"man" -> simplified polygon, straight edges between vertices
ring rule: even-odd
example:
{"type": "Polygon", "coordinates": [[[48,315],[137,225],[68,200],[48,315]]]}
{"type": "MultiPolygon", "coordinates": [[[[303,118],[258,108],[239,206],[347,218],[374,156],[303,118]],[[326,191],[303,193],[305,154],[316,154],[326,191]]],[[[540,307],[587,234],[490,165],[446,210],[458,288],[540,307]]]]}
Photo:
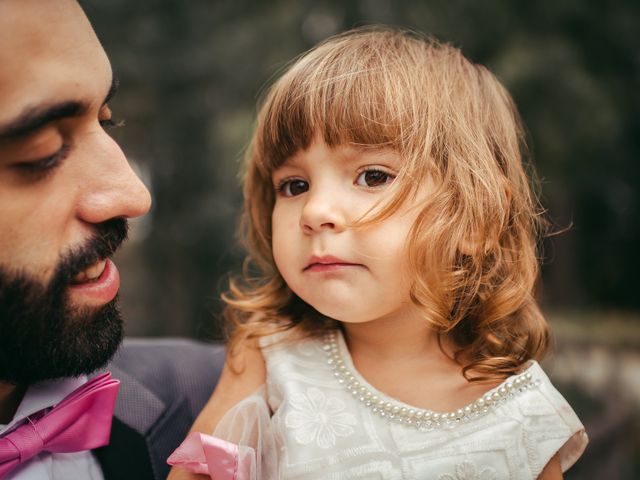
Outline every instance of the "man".
{"type": "Polygon", "coordinates": [[[219,349],[186,341],[126,342],[107,368],[120,382],[113,418],[111,410],[118,386],[103,377],[84,383],[109,362],[122,340],[122,322],[115,302],[120,280],[117,268],[110,258],[127,235],[127,219],[145,214],[150,206],[150,194],[129,166],[121,150],[105,130],[112,122],[108,103],[118,87],[110,64],[86,17],[75,0],[0,0],[0,477],[9,479],[166,478],[166,458],[182,439],[215,385],[224,353],[219,349]]]}

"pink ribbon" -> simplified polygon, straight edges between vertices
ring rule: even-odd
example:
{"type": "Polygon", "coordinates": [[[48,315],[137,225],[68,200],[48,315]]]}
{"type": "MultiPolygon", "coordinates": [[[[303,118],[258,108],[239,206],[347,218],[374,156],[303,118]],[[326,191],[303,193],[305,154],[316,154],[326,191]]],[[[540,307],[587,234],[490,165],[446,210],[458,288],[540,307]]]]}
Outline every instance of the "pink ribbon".
{"type": "Polygon", "coordinates": [[[108,444],[110,435],[113,413],[120,381],[111,378],[110,373],[105,373],[92,379],[70,394],[52,409],[47,412],[40,412],[28,417],[27,421],[0,439],[0,480],[16,467],[44,451],[56,453],[67,453],[94,449],[108,444]]]}
{"type": "Polygon", "coordinates": [[[236,444],[205,434],[193,431],[170,456],[167,461],[169,465],[182,467],[194,473],[207,475],[216,480],[244,480],[250,478],[250,463],[239,460],[239,448],[236,444]]]}

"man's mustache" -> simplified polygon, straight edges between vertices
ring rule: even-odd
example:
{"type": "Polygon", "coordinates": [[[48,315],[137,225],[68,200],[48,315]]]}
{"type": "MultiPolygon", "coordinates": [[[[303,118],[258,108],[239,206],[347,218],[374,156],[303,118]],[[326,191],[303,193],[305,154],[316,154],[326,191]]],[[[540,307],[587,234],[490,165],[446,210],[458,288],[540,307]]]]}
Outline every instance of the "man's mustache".
{"type": "Polygon", "coordinates": [[[64,255],[53,278],[52,284],[62,285],[68,284],[76,275],[98,262],[112,256],[127,238],[129,227],[127,220],[123,218],[115,218],[94,226],[95,234],[83,245],[74,249],[68,253],[64,255]]]}

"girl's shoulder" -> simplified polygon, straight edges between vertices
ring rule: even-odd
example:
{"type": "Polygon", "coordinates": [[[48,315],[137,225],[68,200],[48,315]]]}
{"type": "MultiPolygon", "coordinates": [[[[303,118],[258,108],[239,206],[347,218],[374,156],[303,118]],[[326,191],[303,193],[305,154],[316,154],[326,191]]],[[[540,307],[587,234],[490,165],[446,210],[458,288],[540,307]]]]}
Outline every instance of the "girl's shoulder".
{"type": "MultiPolygon", "coordinates": [[[[525,395],[522,396],[521,408],[523,415],[528,416],[543,412],[547,413],[554,412],[567,424],[579,421],[575,413],[567,401],[555,387],[546,373],[538,362],[534,360],[530,360],[523,372],[519,377],[526,386],[525,390],[530,390],[536,394],[533,397],[525,395]]],[[[497,390],[509,384],[508,378],[497,390]]]]}
{"type": "MultiPolygon", "coordinates": [[[[582,454],[589,440],[582,423],[568,402],[556,388],[538,362],[531,360],[521,374],[511,377],[485,395],[482,399],[492,401],[496,404],[495,421],[499,422],[506,417],[520,425],[522,439],[530,464],[536,469],[542,469],[548,460],[557,453],[564,471],[574,464],[582,454]]],[[[486,433],[492,432],[490,426],[486,433]]]]}
{"type": "Polygon", "coordinates": [[[307,395],[309,390],[320,389],[324,391],[334,390],[334,394],[342,395],[340,386],[336,381],[326,357],[323,337],[315,336],[303,331],[293,329],[263,337],[259,341],[266,368],[266,375],[269,404],[274,412],[283,401],[303,395],[307,395]]]}
{"type": "Polygon", "coordinates": [[[307,349],[315,347],[321,349],[322,339],[322,335],[313,334],[302,329],[295,327],[282,331],[280,331],[258,338],[258,344],[262,351],[265,358],[270,355],[276,352],[279,354],[287,353],[291,355],[295,355],[307,349]]]}

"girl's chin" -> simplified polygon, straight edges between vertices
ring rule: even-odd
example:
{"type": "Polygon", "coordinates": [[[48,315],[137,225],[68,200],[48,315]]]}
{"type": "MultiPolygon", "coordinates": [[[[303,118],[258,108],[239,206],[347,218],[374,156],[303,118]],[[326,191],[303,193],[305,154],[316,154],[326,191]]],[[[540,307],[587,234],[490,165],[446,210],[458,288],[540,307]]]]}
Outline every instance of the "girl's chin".
{"type": "Polygon", "coordinates": [[[362,312],[351,311],[347,308],[336,308],[336,304],[331,306],[323,308],[312,305],[315,310],[316,310],[324,316],[343,323],[350,324],[359,324],[366,323],[374,319],[375,315],[367,315],[362,312]]]}

